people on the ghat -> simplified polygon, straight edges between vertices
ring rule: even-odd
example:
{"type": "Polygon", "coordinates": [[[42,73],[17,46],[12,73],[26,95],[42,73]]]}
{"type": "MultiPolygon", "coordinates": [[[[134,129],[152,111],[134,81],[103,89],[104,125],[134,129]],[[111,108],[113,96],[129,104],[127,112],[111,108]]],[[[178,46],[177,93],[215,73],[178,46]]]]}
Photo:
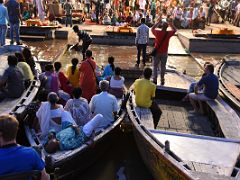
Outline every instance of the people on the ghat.
{"type": "Polygon", "coordinates": [[[113,56],[109,56],[111,57],[108,57],[108,63],[105,67],[102,75],[103,76],[103,80],[104,79],[110,80],[111,76],[114,75],[115,67],[114,62],[115,58],[113,56]]]}
{"type": "Polygon", "coordinates": [[[22,19],[25,21],[31,18],[31,12],[26,8],[28,7],[23,7],[22,19]]]}
{"type": "Polygon", "coordinates": [[[165,22],[163,22],[161,16],[160,16],[159,20],[154,24],[151,30],[155,38],[154,48],[156,48],[157,52],[153,59],[153,81],[156,85],[157,83],[157,74],[158,76],[157,70],[159,67],[159,63],[160,65],[161,85],[163,85],[165,84],[165,80],[164,78],[166,69],[166,65],[168,56],[168,51],[169,41],[171,37],[175,34],[176,30],[175,26],[174,26],[172,21],[169,21],[169,23],[165,22]],[[169,24],[171,28],[171,29],[169,32],[167,29],[169,24]],[[162,25],[162,29],[156,29],[161,25],[162,25]]]}
{"type": "Polygon", "coordinates": [[[57,151],[62,150],[60,151],[67,150],[71,150],[79,147],[83,145],[86,141],[90,140],[90,138],[93,134],[96,129],[98,128],[101,123],[102,119],[103,121],[103,116],[100,114],[98,114],[94,117],[88,122],[86,124],[79,127],[68,122],[63,122],[62,126],[62,130],[58,133],[52,132],[49,135],[49,139],[45,145],[44,146],[45,150],[49,153],[54,153],[57,151]]]}
{"type": "Polygon", "coordinates": [[[131,87],[134,91],[135,97],[135,101],[137,106],[150,109],[152,113],[154,122],[154,128],[156,128],[160,119],[162,112],[161,110],[157,104],[154,100],[156,88],[156,85],[150,81],[150,79],[152,75],[152,69],[150,68],[145,68],[143,74],[144,78],[139,79],[135,80],[135,81],[132,87],[131,87]]]}
{"type": "Polygon", "coordinates": [[[18,61],[15,55],[9,55],[8,58],[7,57],[9,67],[6,68],[2,76],[0,78],[0,101],[1,101],[5,98],[19,98],[22,94],[23,93],[25,88],[24,85],[24,77],[22,73],[17,66],[18,61]]]}
{"type": "Polygon", "coordinates": [[[19,128],[19,123],[15,117],[11,115],[1,115],[0,118],[0,163],[0,175],[4,175],[16,173],[27,172],[35,170],[41,171],[41,180],[45,180],[49,179],[49,177],[46,172],[45,169],[45,164],[44,162],[35,150],[31,147],[25,147],[17,144],[16,140],[17,132],[19,128]]]}
{"type": "Polygon", "coordinates": [[[73,118],[77,124],[77,125],[81,126],[85,124],[90,120],[92,116],[88,102],[85,98],[81,97],[82,93],[82,91],[80,87],[76,88],[74,88],[72,93],[73,97],[73,99],[69,99],[66,104],[64,108],[65,110],[70,112],[73,118]]]}
{"type": "Polygon", "coordinates": [[[82,50],[83,60],[85,60],[86,56],[86,52],[88,49],[88,48],[92,42],[92,38],[91,37],[86,31],[82,30],[79,29],[78,25],[74,25],[73,28],[74,31],[77,35],[79,39],[79,43],[82,39],[82,50]]]}
{"type": "Polygon", "coordinates": [[[15,53],[16,58],[17,56],[18,62],[17,67],[19,68],[22,73],[24,77],[24,82],[25,88],[29,87],[30,83],[34,78],[34,76],[29,65],[26,62],[22,54],[23,53],[17,53],[19,52],[15,53]]]}
{"type": "Polygon", "coordinates": [[[36,72],[36,68],[35,70],[36,66],[34,58],[35,60],[35,58],[32,54],[31,50],[27,47],[24,47],[24,49],[22,51],[23,56],[27,64],[29,64],[29,65],[31,68],[33,74],[35,75],[37,74],[36,72]]]}
{"type": "Polygon", "coordinates": [[[52,64],[47,64],[45,67],[45,72],[42,73],[39,77],[41,81],[41,86],[47,90],[49,91],[47,92],[53,92],[57,93],[59,89],[59,85],[60,86],[57,74],[54,72],[54,68],[52,64]]]}
{"type": "Polygon", "coordinates": [[[90,99],[91,101],[92,96],[96,94],[97,85],[96,82],[96,73],[95,75],[96,64],[92,57],[92,51],[88,50],[86,52],[86,60],[82,62],[79,69],[80,73],[79,84],[82,90],[82,97],[87,99],[89,103],[90,99]]]}
{"type": "Polygon", "coordinates": [[[89,104],[90,108],[94,115],[98,114],[102,114],[104,118],[99,127],[98,130],[100,130],[112,124],[117,117],[117,113],[119,109],[118,103],[116,97],[108,93],[109,87],[109,82],[106,80],[102,80],[99,84],[100,90],[103,91],[99,94],[93,96],[89,104]]]}
{"type": "Polygon", "coordinates": [[[0,0],[0,45],[3,46],[6,44],[6,36],[7,28],[7,24],[9,20],[8,12],[6,7],[4,6],[3,1],[4,0],[0,0]]]}
{"type": "Polygon", "coordinates": [[[66,19],[65,22],[67,28],[69,23],[70,27],[72,27],[73,22],[72,24],[72,11],[73,7],[71,3],[70,4],[70,0],[66,0],[66,1],[63,6],[64,11],[65,10],[66,19]]]}
{"type": "Polygon", "coordinates": [[[42,102],[41,105],[36,114],[37,117],[39,122],[41,132],[41,136],[44,137],[47,135],[50,130],[55,130],[53,131],[59,132],[61,129],[61,125],[63,121],[68,121],[71,123],[76,124],[74,120],[72,118],[70,113],[64,110],[62,105],[58,104],[59,98],[57,94],[53,92],[52,92],[48,94],[48,101],[46,102],[42,102]]]}
{"type": "Polygon", "coordinates": [[[110,87],[109,89],[109,93],[113,95],[117,98],[122,98],[126,88],[124,82],[125,80],[123,76],[121,76],[121,68],[117,67],[115,68],[115,72],[114,76],[112,76],[109,82],[110,87]]]}
{"type": "Polygon", "coordinates": [[[206,101],[215,99],[218,95],[218,91],[219,85],[218,78],[215,74],[214,76],[214,68],[213,64],[207,64],[204,71],[206,75],[201,78],[195,87],[194,92],[195,93],[190,93],[189,96],[190,101],[194,109],[194,112],[200,112],[202,115],[204,112],[201,101],[206,101]],[[200,89],[203,85],[204,87],[204,88],[203,92],[199,92],[199,87],[200,89]],[[199,104],[199,109],[198,107],[199,104]]]}
{"type": "Polygon", "coordinates": [[[65,72],[61,71],[62,66],[61,62],[54,62],[54,66],[56,73],[57,74],[60,85],[60,87],[62,90],[70,95],[72,94],[73,88],[68,79],[64,73],[65,72]]]}
{"type": "Polygon", "coordinates": [[[20,11],[20,7],[19,3],[15,0],[8,0],[5,5],[7,8],[9,16],[10,30],[10,44],[13,45],[14,41],[14,32],[16,36],[16,41],[17,45],[22,45],[22,43],[20,41],[19,30],[20,32],[20,22],[22,22],[20,11]]]}
{"type": "Polygon", "coordinates": [[[71,61],[72,65],[70,66],[68,66],[67,71],[67,77],[69,81],[74,88],[79,87],[79,69],[78,65],[79,61],[77,58],[73,58],[71,61]]]}
{"type": "Polygon", "coordinates": [[[146,49],[149,42],[149,28],[145,23],[145,18],[142,18],[141,20],[141,24],[137,29],[135,41],[135,43],[137,47],[137,59],[136,66],[139,67],[140,61],[141,51],[142,53],[142,59],[143,57],[142,61],[144,66],[145,66],[146,60],[146,49]]]}

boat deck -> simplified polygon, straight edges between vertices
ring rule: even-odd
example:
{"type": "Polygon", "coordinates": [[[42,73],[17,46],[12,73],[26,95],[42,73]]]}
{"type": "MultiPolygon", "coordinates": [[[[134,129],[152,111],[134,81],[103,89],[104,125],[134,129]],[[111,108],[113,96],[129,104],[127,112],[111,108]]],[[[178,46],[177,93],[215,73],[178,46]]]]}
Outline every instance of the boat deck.
{"type": "Polygon", "coordinates": [[[157,129],[172,131],[191,134],[205,135],[210,136],[214,136],[214,132],[209,121],[207,116],[201,115],[195,113],[191,113],[192,107],[190,103],[186,103],[181,101],[159,100],[156,102],[160,105],[159,106],[163,113],[162,113],[157,129]]]}

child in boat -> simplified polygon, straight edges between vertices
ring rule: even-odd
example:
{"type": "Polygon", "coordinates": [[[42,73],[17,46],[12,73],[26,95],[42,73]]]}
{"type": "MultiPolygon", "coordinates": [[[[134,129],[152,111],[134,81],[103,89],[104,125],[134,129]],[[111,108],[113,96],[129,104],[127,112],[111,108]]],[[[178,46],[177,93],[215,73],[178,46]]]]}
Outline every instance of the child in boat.
{"type": "Polygon", "coordinates": [[[44,146],[46,152],[50,153],[54,153],[59,150],[71,150],[79,147],[89,140],[95,129],[97,129],[101,122],[103,118],[102,114],[98,114],[86,124],[83,126],[78,127],[69,122],[62,122],[62,130],[56,134],[55,133],[54,131],[51,132],[48,137],[48,141],[44,146]]]}
{"type": "Polygon", "coordinates": [[[105,66],[104,70],[102,77],[103,75],[103,79],[108,80],[110,80],[111,76],[114,75],[115,67],[114,62],[114,58],[115,57],[112,56],[108,57],[108,65],[106,65],[106,68],[105,66]]]}

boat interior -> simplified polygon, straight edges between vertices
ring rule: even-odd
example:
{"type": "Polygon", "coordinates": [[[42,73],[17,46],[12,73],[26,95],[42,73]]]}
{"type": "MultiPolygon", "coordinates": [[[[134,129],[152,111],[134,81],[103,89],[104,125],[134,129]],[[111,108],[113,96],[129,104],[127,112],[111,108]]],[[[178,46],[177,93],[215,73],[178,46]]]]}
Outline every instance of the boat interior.
{"type": "MultiPolygon", "coordinates": [[[[240,141],[234,138],[239,137],[239,123],[236,125],[230,125],[232,120],[235,124],[236,118],[235,114],[233,115],[228,112],[228,109],[224,109],[217,100],[213,102],[206,103],[204,111],[204,114],[194,113],[190,102],[182,102],[181,100],[186,94],[186,88],[171,88],[180,82],[181,86],[185,80],[185,87],[188,87],[190,82],[183,79],[179,82],[179,74],[172,72],[168,72],[166,78],[166,82],[165,86],[158,86],[156,93],[156,101],[162,112],[160,120],[156,129],[154,127],[151,111],[146,108],[140,108],[133,105],[136,114],[136,118],[139,124],[144,131],[149,136],[159,145],[162,150],[168,148],[169,154],[188,169],[192,171],[235,177],[239,172],[240,162],[239,164],[240,145],[240,141]],[[226,129],[232,128],[233,129],[237,127],[236,136],[227,133],[226,129]],[[220,114],[221,118],[217,116],[215,110],[221,113],[220,114]],[[228,120],[228,122],[221,122],[224,118],[228,120]],[[166,140],[168,144],[166,145],[166,140]]],[[[132,104],[135,104],[133,97],[132,99],[132,104]]]]}

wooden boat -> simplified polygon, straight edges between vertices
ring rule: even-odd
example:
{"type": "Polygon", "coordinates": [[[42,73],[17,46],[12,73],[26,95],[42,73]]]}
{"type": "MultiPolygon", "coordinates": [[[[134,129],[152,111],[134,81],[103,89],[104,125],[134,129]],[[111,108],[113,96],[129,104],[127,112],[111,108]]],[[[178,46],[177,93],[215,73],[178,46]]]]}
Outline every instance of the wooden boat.
{"type": "MultiPolygon", "coordinates": [[[[29,128],[31,127],[25,124],[25,132],[29,141],[30,145],[37,148],[42,156],[43,159],[45,159],[46,166],[45,166],[47,173],[54,176],[57,179],[73,178],[75,174],[80,172],[86,169],[96,161],[105,151],[111,144],[111,142],[115,140],[114,138],[117,133],[119,133],[120,124],[122,121],[127,111],[119,111],[119,117],[113,124],[102,131],[102,132],[95,136],[91,142],[87,142],[79,148],[73,150],[65,151],[59,151],[53,154],[48,154],[44,149],[40,149],[37,147],[41,146],[41,142],[38,137],[34,130],[29,128]]],[[[27,116],[25,120],[27,122],[27,116]]]]}
{"type": "Polygon", "coordinates": [[[218,67],[216,73],[218,75],[220,84],[220,89],[221,91],[228,100],[237,107],[238,110],[240,110],[240,61],[235,59],[226,59],[226,57],[218,67]]]}
{"type": "MultiPolygon", "coordinates": [[[[40,81],[36,76],[33,81],[32,80],[29,86],[23,93],[21,97],[17,98],[6,98],[2,101],[0,103],[0,114],[13,114],[18,118],[16,119],[21,120],[23,112],[24,112],[26,106],[32,102],[36,95],[40,86],[40,81]]],[[[5,49],[1,49],[0,52],[0,54],[9,53],[13,52],[20,51],[22,47],[18,46],[8,46],[10,47],[5,47],[5,49]]],[[[41,72],[41,68],[39,63],[36,63],[36,69],[39,74],[41,72]]],[[[1,69],[1,71],[3,71],[7,65],[6,66],[7,62],[2,62],[2,64],[5,63],[1,69]]]]}
{"type": "Polygon", "coordinates": [[[182,88],[169,87],[169,84],[178,84],[179,79],[188,84],[185,76],[173,71],[166,73],[166,86],[158,86],[156,92],[156,100],[163,112],[159,123],[157,129],[154,129],[152,115],[149,109],[136,107],[134,100],[134,95],[132,94],[127,104],[127,112],[132,123],[134,136],[140,153],[144,162],[155,179],[236,179],[240,178],[238,159],[240,152],[240,128],[240,119],[229,106],[220,99],[208,101],[205,106],[205,115],[200,115],[189,112],[192,108],[189,102],[182,102],[181,100],[186,94],[186,89],[182,88]]]}

